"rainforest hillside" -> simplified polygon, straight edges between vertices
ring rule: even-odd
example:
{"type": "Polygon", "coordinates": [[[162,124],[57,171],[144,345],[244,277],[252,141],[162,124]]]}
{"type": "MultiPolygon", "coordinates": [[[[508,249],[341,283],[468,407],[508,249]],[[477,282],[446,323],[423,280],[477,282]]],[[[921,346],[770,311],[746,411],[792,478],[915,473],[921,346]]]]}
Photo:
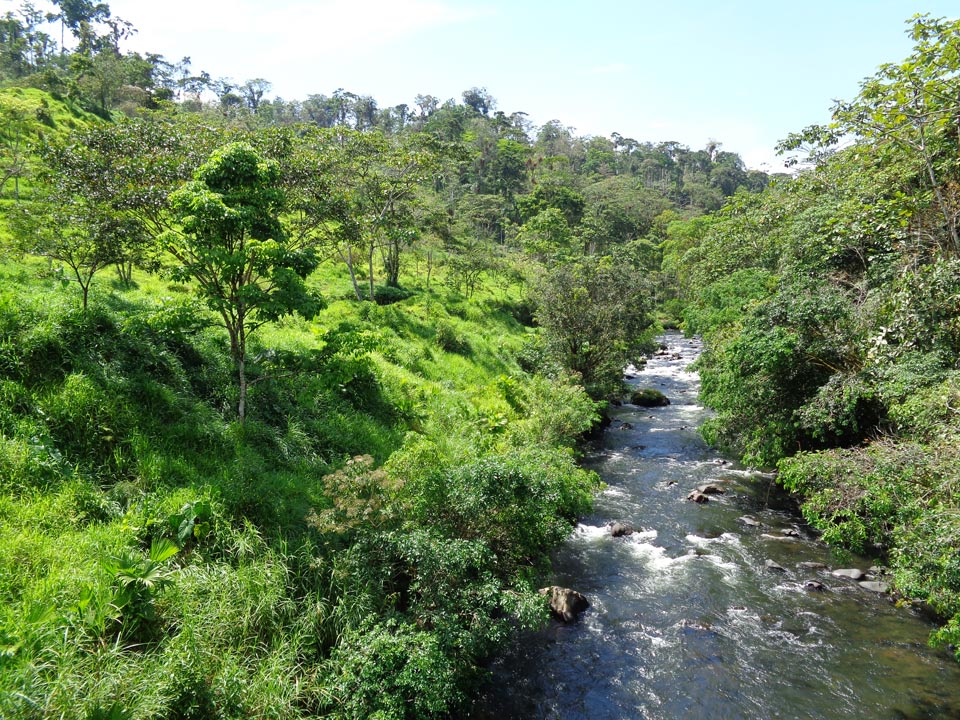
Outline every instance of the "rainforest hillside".
{"type": "Polygon", "coordinates": [[[946,623],[938,641],[956,644],[960,634],[957,483],[958,233],[960,173],[960,24],[921,17],[911,22],[915,53],[865,81],[857,98],[837,105],[831,125],[808,128],[784,140],[784,152],[802,151],[794,174],[772,180],[714,142],[697,151],[673,142],[580,136],[557,120],[533,127],[523,111],[504,112],[485,89],[473,87],[454,100],[419,94],[409,105],[381,108],[373,98],[339,90],[294,101],[271,99],[265,79],[234,83],[158,56],[123,51],[131,27],[102,4],[63,1],[49,17],[27,2],[0,18],[0,713],[19,718],[461,717],[499,647],[520,629],[545,623],[549,553],[588,508],[599,481],[577,465],[577,444],[622,393],[622,368],[641,359],[665,322],[704,336],[703,397],[717,412],[704,435],[752,464],[773,467],[830,543],[878,554],[893,567],[900,597],[925,604],[946,623]]]}
{"type": "Polygon", "coordinates": [[[127,27],[103,5],[63,2],[53,26],[27,3],[0,22],[0,210],[0,716],[23,718],[456,717],[485,677],[483,666],[517,630],[547,621],[548,554],[589,507],[598,478],[577,466],[576,442],[599,423],[607,400],[619,397],[623,366],[640,361],[657,330],[656,304],[674,291],[660,276],[660,249],[672,223],[718,209],[734,193],[760,191],[769,180],[717,145],[694,151],[677,144],[578,136],[558,122],[532,128],[522,112],[500,113],[486,90],[471,88],[457,101],[418,96],[416,108],[378,108],[373,100],[341,91],[293,102],[266,99],[262,81],[229,87],[183,65],[121,51],[127,27]],[[73,37],[71,47],[58,47],[51,26],[73,37]]]}

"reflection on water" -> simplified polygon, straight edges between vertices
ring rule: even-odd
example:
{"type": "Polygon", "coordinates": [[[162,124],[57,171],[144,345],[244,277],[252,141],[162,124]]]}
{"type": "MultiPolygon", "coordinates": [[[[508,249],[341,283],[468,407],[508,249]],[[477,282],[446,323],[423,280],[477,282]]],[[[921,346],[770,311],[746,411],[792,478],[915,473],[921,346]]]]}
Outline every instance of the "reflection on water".
{"type": "MultiPolygon", "coordinates": [[[[669,334],[667,354],[655,357],[630,383],[663,391],[672,401],[665,408],[616,407],[612,425],[585,464],[599,472],[608,487],[597,499],[594,515],[584,519],[555,558],[555,582],[585,593],[593,604],[578,624],[567,626],[555,623],[540,632],[524,634],[507,654],[492,664],[493,681],[473,713],[473,720],[519,718],[767,719],[862,718],[922,720],[960,717],[960,667],[946,654],[926,647],[930,626],[910,611],[892,606],[888,599],[801,563],[835,563],[829,552],[803,524],[790,501],[767,476],[729,464],[701,441],[695,429],[709,413],[697,403],[698,377],[687,368],[699,351],[697,341],[669,334]],[[725,491],[701,505],[685,499],[691,489],[713,482],[725,491]],[[611,538],[606,524],[615,520],[631,524],[638,531],[629,537],[611,538]],[[822,592],[807,588],[810,581],[823,584],[822,592]]],[[[869,560],[857,559],[852,566],[869,568],[869,560]]]]}

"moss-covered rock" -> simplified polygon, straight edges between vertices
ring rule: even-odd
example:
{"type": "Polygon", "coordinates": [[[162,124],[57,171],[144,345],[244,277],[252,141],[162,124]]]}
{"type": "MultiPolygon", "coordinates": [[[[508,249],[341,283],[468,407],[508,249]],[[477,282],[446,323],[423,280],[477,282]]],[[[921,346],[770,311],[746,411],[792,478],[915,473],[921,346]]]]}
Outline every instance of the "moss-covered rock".
{"type": "Polygon", "coordinates": [[[662,407],[670,404],[670,400],[658,390],[651,388],[638,388],[631,392],[629,402],[632,404],[643,407],[662,407]]]}

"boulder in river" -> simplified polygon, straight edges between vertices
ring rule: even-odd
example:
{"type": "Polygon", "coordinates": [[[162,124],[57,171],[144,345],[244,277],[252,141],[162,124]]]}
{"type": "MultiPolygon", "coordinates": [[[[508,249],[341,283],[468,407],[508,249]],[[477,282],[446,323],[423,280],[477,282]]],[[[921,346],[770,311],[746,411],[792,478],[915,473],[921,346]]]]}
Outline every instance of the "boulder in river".
{"type": "Polygon", "coordinates": [[[720,486],[713,483],[701,485],[696,488],[696,491],[706,495],[717,494],[724,494],[725,490],[720,486]]]}
{"type": "Polygon", "coordinates": [[[742,516],[737,520],[741,523],[749,527],[761,527],[762,523],[755,519],[748,516],[742,516]]]}
{"type": "Polygon", "coordinates": [[[633,534],[634,530],[629,524],[618,522],[614,522],[610,524],[611,535],[614,537],[628,536],[633,534]]]}
{"type": "Polygon", "coordinates": [[[866,590],[877,593],[884,594],[889,592],[890,588],[889,584],[881,581],[862,581],[858,583],[860,587],[866,590]]]}
{"type": "Polygon", "coordinates": [[[811,580],[804,583],[804,588],[807,590],[820,592],[825,590],[826,588],[822,582],[811,580]]]}
{"type": "Polygon", "coordinates": [[[847,568],[845,569],[840,569],[832,571],[832,575],[836,577],[848,578],[857,581],[863,580],[867,574],[863,571],[855,568],[847,568]]]}
{"type": "Polygon", "coordinates": [[[785,573],[787,569],[770,559],[766,559],[764,565],[766,570],[772,572],[785,573]]]}
{"type": "Polygon", "coordinates": [[[700,504],[706,503],[709,501],[709,497],[707,495],[696,490],[693,490],[688,495],[686,499],[700,504]]]}
{"type": "Polygon", "coordinates": [[[651,388],[640,388],[633,391],[630,396],[630,403],[643,407],[662,407],[670,404],[670,400],[658,390],[651,388]]]}
{"type": "Polygon", "coordinates": [[[589,608],[590,604],[582,594],[574,590],[557,586],[550,586],[539,590],[540,594],[547,596],[551,613],[558,619],[566,623],[574,622],[579,614],[589,608]]]}
{"type": "Polygon", "coordinates": [[[828,566],[825,564],[820,562],[804,561],[799,563],[798,562],[798,567],[805,569],[812,570],[825,570],[828,566]]]}

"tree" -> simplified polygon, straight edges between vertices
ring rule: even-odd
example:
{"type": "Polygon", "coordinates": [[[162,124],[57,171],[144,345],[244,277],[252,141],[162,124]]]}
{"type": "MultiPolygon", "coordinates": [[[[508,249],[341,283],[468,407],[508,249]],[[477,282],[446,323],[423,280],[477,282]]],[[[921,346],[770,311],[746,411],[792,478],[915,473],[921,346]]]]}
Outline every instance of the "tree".
{"type": "Polygon", "coordinates": [[[130,282],[132,268],[143,260],[148,248],[148,241],[168,229],[169,196],[209,154],[219,138],[212,128],[157,116],[149,118],[96,126],[74,135],[68,145],[48,147],[43,156],[48,172],[48,184],[64,204],[81,198],[89,212],[96,210],[128,229],[119,239],[125,240],[111,251],[122,281],[130,282]]]}
{"type": "Polygon", "coordinates": [[[418,188],[439,171],[445,150],[441,143],[428,134],[418,133],[390,139],[378,131],[360,132],[337,127],[334,131],[320,131],[299,144],[285,181],[291,186],[298,235],[303,241],[331,248],[347,265],[357,299],[363,299],[355,273],[358,256],[366,260],[370,300],[374,298],[376,274],[374,264],[379,251],[383,260],[387,286],[398,286],[402,252],[418,234],[416,211],[420,204],[418,188]]]}
{"type": "Polygon", "coordinates": [[[11,96],[0,98],[0,166],[0,195],[10,179],[14,180],[14,196],[19,202],[20,194],[19,180],[26,172],[31,149],[28,137],[29,126],[27,119],[31,108],[23,101],[11,96]]]}
{"type": "Polygon", "coordinates": [[[241,421],[245,419],[248,384],[246,369],[248,339],[253,332],[264,324],[293,313],[312,318],[321,308],[321,298],[307,290],[304,280],[315,268],[318,260],[312,249],[298,247],[289,241],[278,217],[284,206],[284,194],[280,186],[280,172],[276,163],[265,159],[247,143],[237,142],[220,148],[195,172],[193,180],[171,194],[170,201],[181,230],[166,232],[161,237],[163,246],[179,263],[172,274],[177,279],[196,282],[199,294],[218,315],[229,336],[231,355],[236,365],[239,387],[238,414],[241,421]]]}
{"type": "Polygon", "coordinates": [[[264,94],[269,92],[273,85],[268,81],[262,78],[256,78],[247,81],[242,85],[238,89],[251,112],[256,113],[260,107],[264,94]]]}
{"type": "Polygon", "coordinates": [[[824,158],[823,149],[834,146],[844,137],[855,135],[863,140],[862,144],[873,148],[888,162],[896,162],[898,155],[908,157],[927,182],[952,250],[960,250],[960,233],[957,226],[960,219],[960,204],[953,189],[945,181],[956,168],[957,138],[960,131],[960,100],[957,89],[957,77],[960,72],[960,54],[956,51],[960,36],[960,20],[934,20],[925,15],[916,15],[909,33],[915,42],[914,52],[902,63],[888,63],[881,66],[876,75],[862,82],[860,94],[852,102],[839,102],[834,106],[833,120],[829,126],[811,126],[799,133],[792,134],[777,147],[782,152],[796,150],[806,145],[812,145],[816,157],[824,158]]]}
{"type": "Polygon", "coordinates": [[[588,257],[573,263],[558,265],[542,277],[535,290],[536,320],[543,329],[549,348],[563,367],[580,375],[585,388],[592,397],[599,399],[615,393],[620,387],[623,368],[638,355],[652,323],[652,304],[647,282],[639,273],[627,267],[619,267],[605,259],[588,257]]]}
{"type": "Polygon", "coordinates": [[[35,199],[33,203],[18,205],[9,212],[8,221],[16,241],[17,250],[59,261],[68,267],[81,289],[83,310],[87,310],[90,288],[95,275],[118,260],[118,250],[128,235],[138,232],[137,228],[107,209],[79,197],[63,196],[54,191],[46,197],[35,199]]]}

